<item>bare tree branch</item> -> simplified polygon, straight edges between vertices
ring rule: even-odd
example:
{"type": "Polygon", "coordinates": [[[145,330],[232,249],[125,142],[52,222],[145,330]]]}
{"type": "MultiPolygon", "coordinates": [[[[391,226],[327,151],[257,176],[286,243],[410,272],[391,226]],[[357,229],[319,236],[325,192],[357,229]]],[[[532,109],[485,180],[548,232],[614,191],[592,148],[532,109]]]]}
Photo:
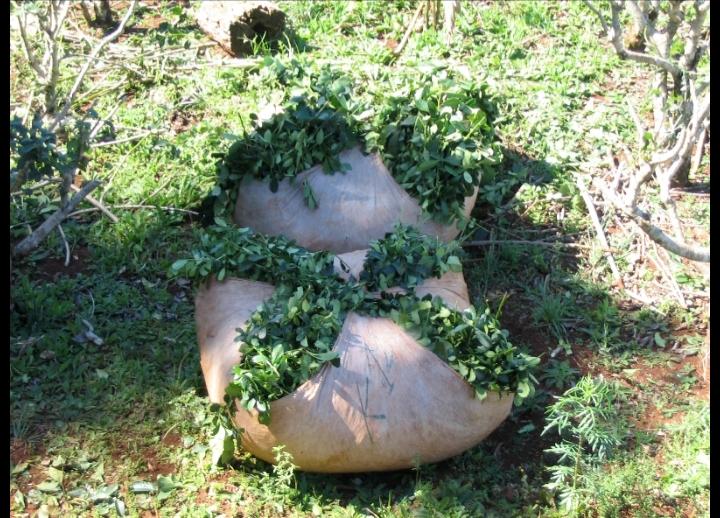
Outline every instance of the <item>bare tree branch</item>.
{"type": "Polygon", "coordinates": [[[417,19],[425,7],[427,12],[427,4],[420,2],[413,15],[405,33],[403,37],[398,45],[393,52],[394,56],[396,57],[400,55],[408,41],[411,33],[414,30],[417,19]]]}
{"type": "Polygon", "coordinates": [[[697,141],[695,145],[696,145],[695,152],[692,157],[690,169],[689,173],[689,177],[694,176],[698,169],[703,155],[707,131],[704,125],[700,135],[697,141]]]}
{"type": "Polygon", "coordinates": [[[588,0],[583,0],[585,4],[598,18],[601,23],[603,30],[604,35],[609,35],[610,33],[607,22],[603,14],[588,0]]]}
{"type": "Polygon", "coordinates": [[[46,109],[50,112],[54,112],[56,107],[57,97],[56,87],[59,77],[59,70],[61,58],[59,55],[60,50],[59,39],[59,35],[68,12],[71,2],[51,2],[50,9],[52,24],[48,29],[48,36],[50,40],[49,47],[49,58],[50,76],[48,80],[46,95],[46,109]]]}
{"type": "Polygon", "coordinates": [[[680,59],[680,65],[682,68],[689,69],[695,65],[698,54],[698,44],[700,39],[702,28],[710,6],[709,1],[695,0],[694,4],[696,12],[696,15],[690,25],[690,30],[685,39],[684,51],[683,55],[680,59]]]}
{"type": "MultiPolygon", "coordinates": [[[[109,208],[131,210],[140,209],[155,209],[167,211],[172,213],[176,212],[193,215],[199,215],[199,213],[195,211],[176,207],[167,206],[151,205],[129,204],[123,204],[119,205],[114,205],[109,208]]],[[[71,217],[85,213],[101,210],[97,206],[88,208],[77,210],[69,214],[68,217],[71,217]]]]}
{"type": "Polygon", "coordinates": [[[636,143],[639,149],[642,149],[644,144],[644,136],[646,131],[645,127],[631,103],[627,98],[626,103],[636,127],[636,143]]]}
{"type": "Polygon", "coordinates": [[[63,207],[54,213],[49,217],[29,236],[23,239],[14,249],[14,254],[18,256],[25,255],[37,247],[54,228],[63,221],[83,199],[94,189],[101,183],[97,179],[89,182],[63,207]]]}
{"type": "Polygon", "coordinates": [[[104,37],[92,51],[89,57],[77,77],[66,99],[62,109],[57,115],[49,128],[52,130],[65,118],[84,79],[87,73],[94,63],[101,50],[109,43],[117,38],[123,31],[132,14],[137,3],[137,0],[133,0],[117,28],[111,33],[104,37]]]}
{"type": "Polygon", "coordinates": [[[597,238],[605,252],[606,259],[616,281],[624,289],[624,283],[622,277],[612,254],[609,250],[609,246],[604,231],[600,222],[592,199],[581,179],[577,176],[576,184],[584,201],[592,222],[594,228],[596,232],[597,238]]]}
{"type": "Polygon", "coordinates": [[[611,192],[603,182],[594,178],[593,184],[601,190],[605,199],[609,201],[626,216],[628,217],[635,223],[655,242],[673,253],[691,260],[701,262],[710,262],[710,248],[693,247],[679,243],[666,234],[663,230],[649,222],[637,207],[631,208],[621,201],[615,194],[611,192]]]}
{"type": "Polygon", "coordinates": [[[615,48],[619,56],[624,59],[630,59],[642,63],[654,65],[663,69],[669,73],[674,77],[679,77],[683,71],[679,67],[664,57],[650,55],[625,48],[622,38],[622,27],[621,29],[619,14],[625,4],[611,1],[612,20],[611,42],[615,48]]]}
{"type": "Polygon", "coordinates": [[[70,261],[70,250],[69,245],[67,241],[67,239],[60,223],[59,225],[58,223],[57,227],[65,248],[65,254],[66,252],[64,266],[66,267],[69,265],[70,261]]]}
{"type": "MultiPolygon", "coordinates": [[[[119,221],[116,215],[115,215],[102,203],[96,199],[92,196],[88,194],[85,199],[91,204],[96,207],[104,214],[114,223],[116,223],[119,221]]],[[[71,189],[76,192],[80,192],[80,188],[72,184],[71,189]]]]}
{"type": "Polygon", "coordinates": [[[26,30],[27,19],[27,15],[24,11],[22,17],[16,13],[21,37],[26,58],[40,80],[43,81],[46,76],[46,72],[39,63],[37,57],[31,47],[26,30]]]}
{"type": "Polygon", "coordinates": [[[570,243],[561,241],[523,240],[515,239],[517,240],[482,240],[470,241],[462,243],[462,247],[477,247],[503,245],[523,245],[547,247],[562,247],[567,248],[590,249],[594,247],[577,243],[570,243]]]}

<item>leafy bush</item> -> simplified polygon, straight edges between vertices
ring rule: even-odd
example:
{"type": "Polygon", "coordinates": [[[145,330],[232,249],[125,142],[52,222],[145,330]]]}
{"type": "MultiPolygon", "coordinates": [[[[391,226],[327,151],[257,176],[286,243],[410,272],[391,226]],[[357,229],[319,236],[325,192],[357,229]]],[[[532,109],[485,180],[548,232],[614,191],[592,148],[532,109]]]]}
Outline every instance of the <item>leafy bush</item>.
{"type": "MultiPolygon", "coordinates": [[[[28,183],[41,182],[57,184],[61,203],[66,201],[76,168],[82,168],[86,164],[83,141],[89,130],[89,123],[77,121],[74,126],[63,128],[63,146],[58,141],[58,132],[49,129],[45,124],[40,114],[36,112],[29,127],[18,117],[13,117],[10,122],[10,193],[23,192],[30,195],[37,184],[28,187],[28,183]]],[[[33,193],[32,201],[24,207],[33,206],[35,210],[29,210],[30,214],[22,214],[23,219],[35,216],[41,211],[37,206],[47,208],[47,204],[43,202],[43,194],[33,193]]],[[[11,203],[11,218],[23,211],[16,204],[11,203]]]]}
{"type": "Polygon", "coordinates": [[[36,181],[53,176],[57,170],[62,170],[66,165],[65,156],[56,148],[56,137],[55,133],[45,128],[41,117],[37,113],[30,126],[26,127],[19,117],[14,117],[10,122],[10,149],[11,155],[10,178],[11,191],[15,191],[27,181],[36,181]]]}
{"type": "Polygon", "coordinates": [[[578,513],[592,496],[589,492],[589,480],[597,468],[613,454],[614,449],[622,444],[626,428],[624,419],[617,406],[625,397],[625,389],[615,382],[609,382],[603,379],[585,376],[573,387],[568,390],[546,409],[546,424],[543,434],[555,429],[562,440],[545,451],[559,456],[557,463],[549,467],[552,479],[547,488],[559,492],[561,505],[572,513],[578,513]]]}

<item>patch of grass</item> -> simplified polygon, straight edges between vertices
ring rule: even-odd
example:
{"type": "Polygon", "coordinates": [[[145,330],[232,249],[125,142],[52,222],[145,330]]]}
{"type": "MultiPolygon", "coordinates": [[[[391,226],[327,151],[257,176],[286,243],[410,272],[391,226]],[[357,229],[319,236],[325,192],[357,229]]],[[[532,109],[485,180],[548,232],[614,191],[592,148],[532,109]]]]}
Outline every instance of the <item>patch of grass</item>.
{"type": "Polygon", "coordinates": [[[709,464],[709,407],[705,404],[693,405],[680,424],[673,427],[674,434],[661,448],[663,459],[661,466],[641,449],[625,454],[616,462],[594,472],[587,480],[588,494],[592,495],[590,508],[600,516],[617,517],[630,513],[646,516],[674,516],[701,515],[708,512],[709,464]]]}
{"type": "Polygon", "coordinates": [[[567,360],[557,361],[559,360],[551,360],[545,368],[545,373],[541,376],[544,382],[557,389],[562,389],[571,385],[572,385],[579,371],[571,366],[567,360]]]}
{"type": "Polygon", "coordinates": [[[547,327],[558,340],[566,340],[567,336],[567,324],[573,313],[573,304],[570,292],[554,292],[550,290],[549,283],[550,278],[548,275],[542,282],[538,283],[538,287],[534,291],[533,298],[535,303],[535,307],[532,315],[535,322],[547,327]]]}

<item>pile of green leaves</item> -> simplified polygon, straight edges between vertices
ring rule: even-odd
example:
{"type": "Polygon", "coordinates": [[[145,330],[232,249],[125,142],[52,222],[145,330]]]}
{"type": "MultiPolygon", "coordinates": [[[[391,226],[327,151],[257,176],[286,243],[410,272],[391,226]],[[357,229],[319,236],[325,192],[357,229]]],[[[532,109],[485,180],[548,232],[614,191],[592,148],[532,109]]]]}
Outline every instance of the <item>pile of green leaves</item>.
{"type": "Polygon", "coordinates": [[[446,243],[427,237],[411,227],[399,224],[382,239],[371,242],[364,264],[364,268],[360,275],[360,279],[368,290],[386,290],[392,287],[413,288],[426,279],[433,277],[439,278],[448,271],[462,272],[462,264],[458,256],[463,252],[457,242],[446,243]]]}
{"type": "Polygon", "coordinates": [[[262,124],[260,128],[243,139],[237,141],[230,147],[224,162],[219,167],[220,180],[223,184],[234,183],[244,176],[268,180],[272,192],[276,192],[279,182],[287,178],[293,178],[299,173],[319,163],[328,175],[345,169],[338,159],[339,153],[357,144],[357,142],[345,119],[337,112],[326,106],[308,105],[305,100],[298,100],[283,111],[262,124]]]}
{"type": "MultiPolygon", "coordinates": [[[[474,387],[478,398],[484,398],[488,391],[514,392],[520,401],[532,393],[530,370],[538,360],[520,352],[507,340],[507,332],[499,330],[497,322],[488,312],[477,312],[472,308],[463,312],[448,308],[440,298],[427,296],[419,300],[411,286],[423,279],[410,264],[405,282],[408,293],[392,295],[382,292],[379,298],[369,295],[368,286],[380,286],[380,280],[371,275],[359,280],[344,281],[332,272],[333,256],[325,252],[309,252],[282,237],[266,237],[246,229],[219,226],[211,228],[201,238],[201,246],[192,252],[192,257],[176,261],[171,268],[172,275],[187,277],[199,282],[235,276],[273,282],[277,289],[250,318],[245,328],[240,330],[236,340],[241,343],[242,360],[234,369],[233,380],[226,390],[230,403],[237,399],[246,410],[257,410],[261,423],[270,422],[270,402],[291,393],[328,363],[338,365],[338,356],[332,350],[348,312],[392,319],[445,361],[474,387]]],[[[440,262],[423,271],[435,276],[452,262],[446,253],[440,262]]],[[[421,249],[428,250],[435,246],[430,238],[417,234],[421,249]]],[[[399,243],[400,237],[390,234],[382,243],[399,243]]],[[[399,228],[398,232],[406,237],[414,234],[415,230],[399,228]]],[[[372,260],[375,270],[384,270],[376,256],[372,260]]],[[[373,243],[375,250],[383,250],[387,246],[373,243]]],[[[390,279],[403,277],[386,277],[384,281],[391,288],[390,279]]],[[[395,255],[401,253],[398,245],[395,255]]]]}
{"type": "MultiPolygon", "coordinates": [[[[218,184],[212,192],[215,215],[222,217],[232,212],[240,179],[247,176],[267,180],[274,193],[280,181],[293,178],[313,165],[321,164],[327,174],[346,170],[337,157],[339,153],[360,143],[367,153],[378,152],[396,180],[434,220],[444,223],[463,221],[463,201],[480,185],[484,171],[498,163],[500,154],[492,126],[496,111],[484,87],[449,70],[445,65],[437,64],[410,70],[386,69],[362,81],[326,67],[319,68],[293,60],[286,65],[279,60],[268,59],[260,70],[264,82],[287,91],[281,113],[261,123],[251,132],[233,144],[226,155],[218,155],[218,184]]],[[[306,185],[305,199],[312,209],[320,203],[306,185]]]]}
{"type": "Polygon", "coordinates": [[[208,227],[201,233],[198,247],[192,250],[191,257],[175,261],[171,268],[171,275],[184,277],[198,284],[213,278],[221,281],[228,277],[238,277],[277,284],[294,283],[330,282],[332,280],[341,281],[340,277],[335,277],[333,266],[333,255],[326,252],[312,252],[298,246],[292,241],[282,236],[272,237],[257,233],[248,228],[229,226],[220,220],[216,226],[208,227]]]}
{"type": "Polygon", "coordinates": [[[508,341],[508,331],[500,329],[498,319],[491,314],[489,308],[479,311],[473,307],[461,312],[447,307],[440,297],[425,296],[421,300],[413,295],[384,296],[379,302],[377,316],[389,318],[408,331],[418,342],[432,351],[473,386],[477,398],[483,400],[489,392],[515,392],[517,403],[532,395],[534,391],[532,369],[539,364],[539,359],[520,352],[508,341]]]}
{"type": "Polygon", "coordinates": [[[373,84],[371,91],[373,115],[360,125],[360,133],[365,139],[367,152],[378,152],[398,183],[419,202],[422,209],[436,220],[444,223],[462,219],[464,201],[480,184],[484,170],[498,163],[500,151],[494,139],[492,124],[495,110],[483,86],[453,74],[442,65],[433,65],[389,76],[373,84]]]}
{"type": "Polygon", "coordinates": [[[241,343],[240,350],[244,359],[233,369],[234,377],[226,391],[227,395],[238,400],[245,409],[258,411],[260,422],[267,423],[270,418],[269,403],[292,392],[315,374],[327,363],[339,367],[339,355],[332,350],[348,312],[371,309],[370,301],[364,292],[344,283],[330,281],[324,287],[318,283],[302,286],[280,285],[276,292],[251,316],[246,327],[240,330],[236,340],[241,343]]]}

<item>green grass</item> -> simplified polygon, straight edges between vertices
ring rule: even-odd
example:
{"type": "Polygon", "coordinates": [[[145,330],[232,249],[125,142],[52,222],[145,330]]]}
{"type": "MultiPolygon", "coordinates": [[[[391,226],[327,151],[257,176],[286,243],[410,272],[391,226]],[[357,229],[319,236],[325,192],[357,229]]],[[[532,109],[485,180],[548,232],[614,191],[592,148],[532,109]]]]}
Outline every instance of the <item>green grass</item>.
{"type": "MultiPolygon", "coordinates": [[[[436,58],[464,67],[498,97],[503,164],[483,184],[485,204],[476,206],[474,239],[560,239],[590,248],[541,247],[512,244],[470,249],[463,268],[473,302],[497,309],[513,344],[541,358],[541,387],[484,443],[448,461],[402,472],[332,476],[294,472],[287,457],[276,469],[245,454],[226,467],[212,467],[210,441],[214,427],[199,366],[191,286],[167,279],[167,268],[196,245],[199,216],[162,209],[123,209],[119,205],[153,205],[196,211],[215,182],[215,157],[251,127],[249,114],[281,99],[282,92],[255,67],[200,66],[203,60],[216,58],[191,50],[164,58],[147,58],[165,48],[207,41],[180,4],[140,5],[134,23],[160,18],[159,28],[129,35],[122,44],[134,49],[144,46],[145,58],[94,77],[95,92],[79,95],[76,109],[95,99],[95,112],[105,117],[119,101],[109,86],[121,82],[131,95],[121,103],[106,140],[121,139],[152,129],[153,133],[126,143],[92,149],[83,178],[99,178],[104,184],[94,193],[120,218],[117,224],[92,211],[62,222],[74,260],[64,269],[64,245],[56,231],[27,259],[13,261],[10,366],[11,455],[10,507],[15,516],[112,516],[125,509],[128,516],[141,516],[144,511],[162,516],[458,516],[567,516],[554,492],[545,487],[556,459],[543,453],[554,439],[542,435],[545,410],[583,375],[603,375],[624,385],[630,393],[618,410],[634,419],[623,429],[627,437],[615,456],[582,480],[589,516],[709,516],[709,403],[696,397],[702,383],[692,366],[703,339],[708,314],[698,301],[684,310],[663,290],[664,301],[653,310],[618,296],[572,176],[605,161],[609,142],[634,139],[634,127],[625,109],[625,96],[640,97],[635,78],[647,76],[647,69],[620,61],[599,39],[597,21],[581,2],[464,2],[455,39],[448,47],[434,30],[413,34],[395,66],[408,67],[436,58]],[[102,343],[92,341],[88,325],[102,343]]],[[[365,81],[389,58],[388,40],[400,41],[415,7],[412,2],[283,2],[296,39],[276,48],[258,43],[255,54],[329,62],[365,81]]],[[[12,241],[20,240],[58,206],[53,186],[11,198],[12,241]]],[[[644,263],[632,263],[638,240],[621,232],[607,234],[620,268],[637,276],[648,290],[667,281],[644,263]]],[[[11,103],[25,103],[33,81],[19,45],[11,51],[11,103]]],[[[671,271],[684,290],[703,291],[709,282],[686,264],[670,260],[671,271]]],[[[680,207],[708,229],[709,203],[694,198],[680,207]]],[[[67,92],[77,61],[68,61],[60,87],[67,92]]]]}

